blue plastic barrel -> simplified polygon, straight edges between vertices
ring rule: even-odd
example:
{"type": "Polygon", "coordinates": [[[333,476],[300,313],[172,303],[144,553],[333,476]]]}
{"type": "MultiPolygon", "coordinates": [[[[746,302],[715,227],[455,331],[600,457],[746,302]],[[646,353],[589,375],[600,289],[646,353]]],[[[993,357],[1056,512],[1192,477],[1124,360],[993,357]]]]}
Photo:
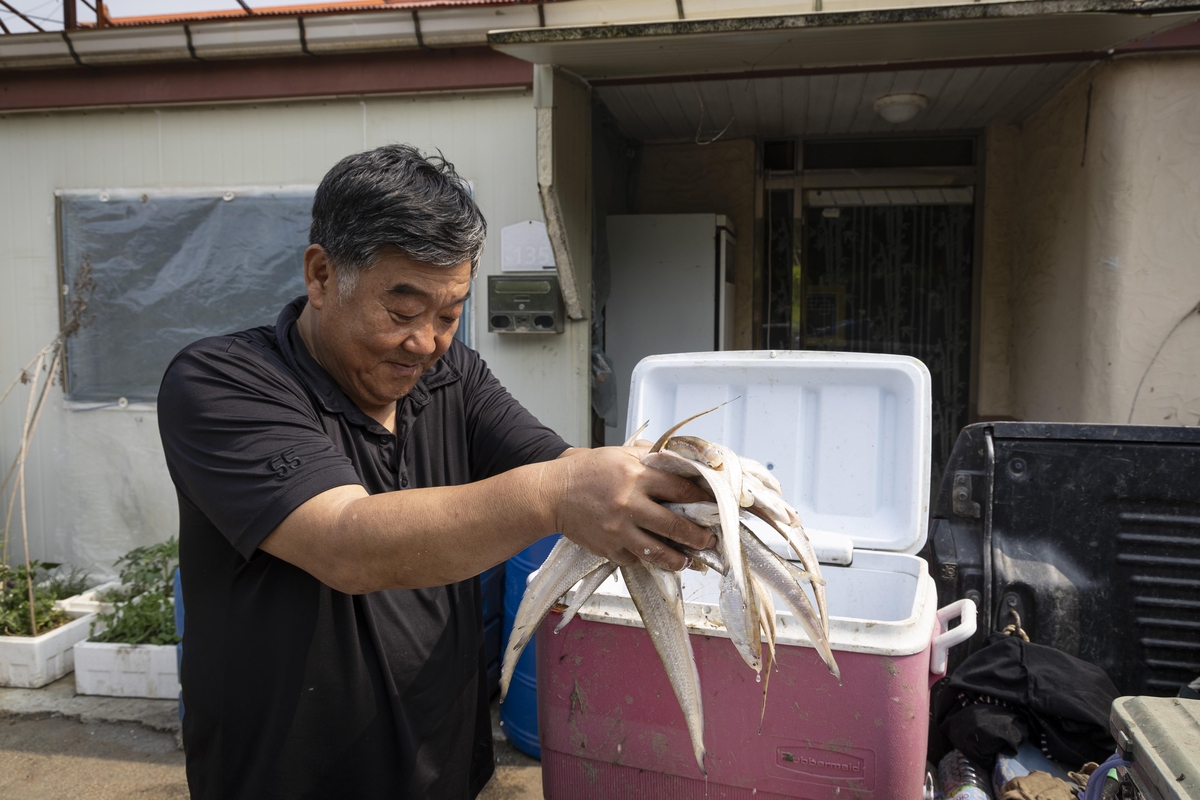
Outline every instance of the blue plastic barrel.
{"type": "MultiPolygon", "coordinates": [[[[540,745],[538,737],[535,642],[531,641],[519,659],[504,702],[500,706],[501,721],[506,737],[514,746],[531,756],[540,759],[540,745]]],[[[503,629],[503,642],[506,647],[525,588],[528,575],[542,564],[562,534],[555,534],[539,540],[509,559],[506,566],[503,629]]]]}
{"type": "Polygon", "coordinates": [[[506,564],[502,563],[480,574],[481,602],[483,615],[485,658],[489,697],[493,696],[498,689],[503,643],[503,618],[506,564]]]}

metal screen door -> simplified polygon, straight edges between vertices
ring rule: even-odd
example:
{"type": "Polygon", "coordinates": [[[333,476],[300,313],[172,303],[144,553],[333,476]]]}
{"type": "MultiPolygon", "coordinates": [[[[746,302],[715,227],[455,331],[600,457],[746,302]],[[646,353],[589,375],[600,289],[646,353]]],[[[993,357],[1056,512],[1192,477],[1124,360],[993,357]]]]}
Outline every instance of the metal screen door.
{"type": "Polygon", "coordinates": [[[803,214],[803,251],[798,286],[799,317],[798,346],[802,349],[909,355],[920,359],[930,370],[932,382],[932,486],[937,487],[945,464],[961,428],[967,424],[969,409],[974,221],[973,194],[968,188],[937,203],[862,204],[866,192],[853,192],[855,205],[835,205],[830,192],[806,192],[803,214]]]}

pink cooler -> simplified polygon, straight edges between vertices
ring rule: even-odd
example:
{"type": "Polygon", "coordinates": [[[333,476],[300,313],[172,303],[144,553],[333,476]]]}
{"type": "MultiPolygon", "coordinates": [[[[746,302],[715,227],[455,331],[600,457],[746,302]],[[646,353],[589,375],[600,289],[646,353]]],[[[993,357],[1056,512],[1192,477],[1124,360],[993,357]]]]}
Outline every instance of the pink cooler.
{"type": "MultiPolygon", "coordinates": [[[[778,665],[759,682],[728,641],[717,605],[719,575],[684,572],[685,610],[703,693],[707,779],[698,771],[682,713],[656,653],[618,576],[605,583],[561,634],[551,633],[560,618],[553,613],[537,634],[538,710],[546,798],[897,798],[922,798],[931,683],[945,670],[947,649],[975,632],[975,607],[965,600],[940,611],[925,561],[913,555],[924,543],[928,514],[930,411],[928,370],[917,359],[881,355],[758,351],[655,356],[642,361],[634,372],[628,420],[631,429],[649,419],[646,438],[653,439],[676,421],[727,400],[739,398],[681,431],[722,443],[767,465],[783,485],[785,498],[796,507],[817,550],[827,584],[831,644],[842,672],[842,686],[830,675],[800,625],[776,597],[778,665]]],[[[791,555],[780,537],[762,526],[756,532],[781,555],[791,555]]]]}

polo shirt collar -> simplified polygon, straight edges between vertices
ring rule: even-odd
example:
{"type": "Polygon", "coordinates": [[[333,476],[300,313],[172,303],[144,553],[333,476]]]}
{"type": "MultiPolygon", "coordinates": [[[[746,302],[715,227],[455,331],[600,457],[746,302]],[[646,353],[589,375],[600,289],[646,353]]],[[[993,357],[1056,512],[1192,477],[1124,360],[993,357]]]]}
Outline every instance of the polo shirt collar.
{"type": "MultiPolygon", "coordinates": [[[[372,429],[384,430],[382,426],[363,412],[344,392],[310,353],[298,331],[297,320],[307,301],[306,296],[300,296],[284,307],[277,319],[275,329],[277,343],[284,357],[311,391],[326,412],[342,414],[352,423],[372,429]]],[[[462,374],[442,356],[419,378],[418,382],[401,403],[410,399],[419,408],[430,401],[432,391],[459,380],[462,374]]]]}

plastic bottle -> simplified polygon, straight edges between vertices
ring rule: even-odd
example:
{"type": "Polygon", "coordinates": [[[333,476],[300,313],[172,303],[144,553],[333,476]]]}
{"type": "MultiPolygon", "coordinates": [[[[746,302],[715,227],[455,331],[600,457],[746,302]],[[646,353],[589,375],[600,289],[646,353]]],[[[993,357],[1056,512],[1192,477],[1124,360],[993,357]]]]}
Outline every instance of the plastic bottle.
{"type": "Polygon", "coordinates": [[[944,796],[948,800],[991,800],[991,794],[987,787],[986,778],[982,777],[964,754],[956,750],[952,750],[944,756],[939,764],[938,773],[944,796]]]}

